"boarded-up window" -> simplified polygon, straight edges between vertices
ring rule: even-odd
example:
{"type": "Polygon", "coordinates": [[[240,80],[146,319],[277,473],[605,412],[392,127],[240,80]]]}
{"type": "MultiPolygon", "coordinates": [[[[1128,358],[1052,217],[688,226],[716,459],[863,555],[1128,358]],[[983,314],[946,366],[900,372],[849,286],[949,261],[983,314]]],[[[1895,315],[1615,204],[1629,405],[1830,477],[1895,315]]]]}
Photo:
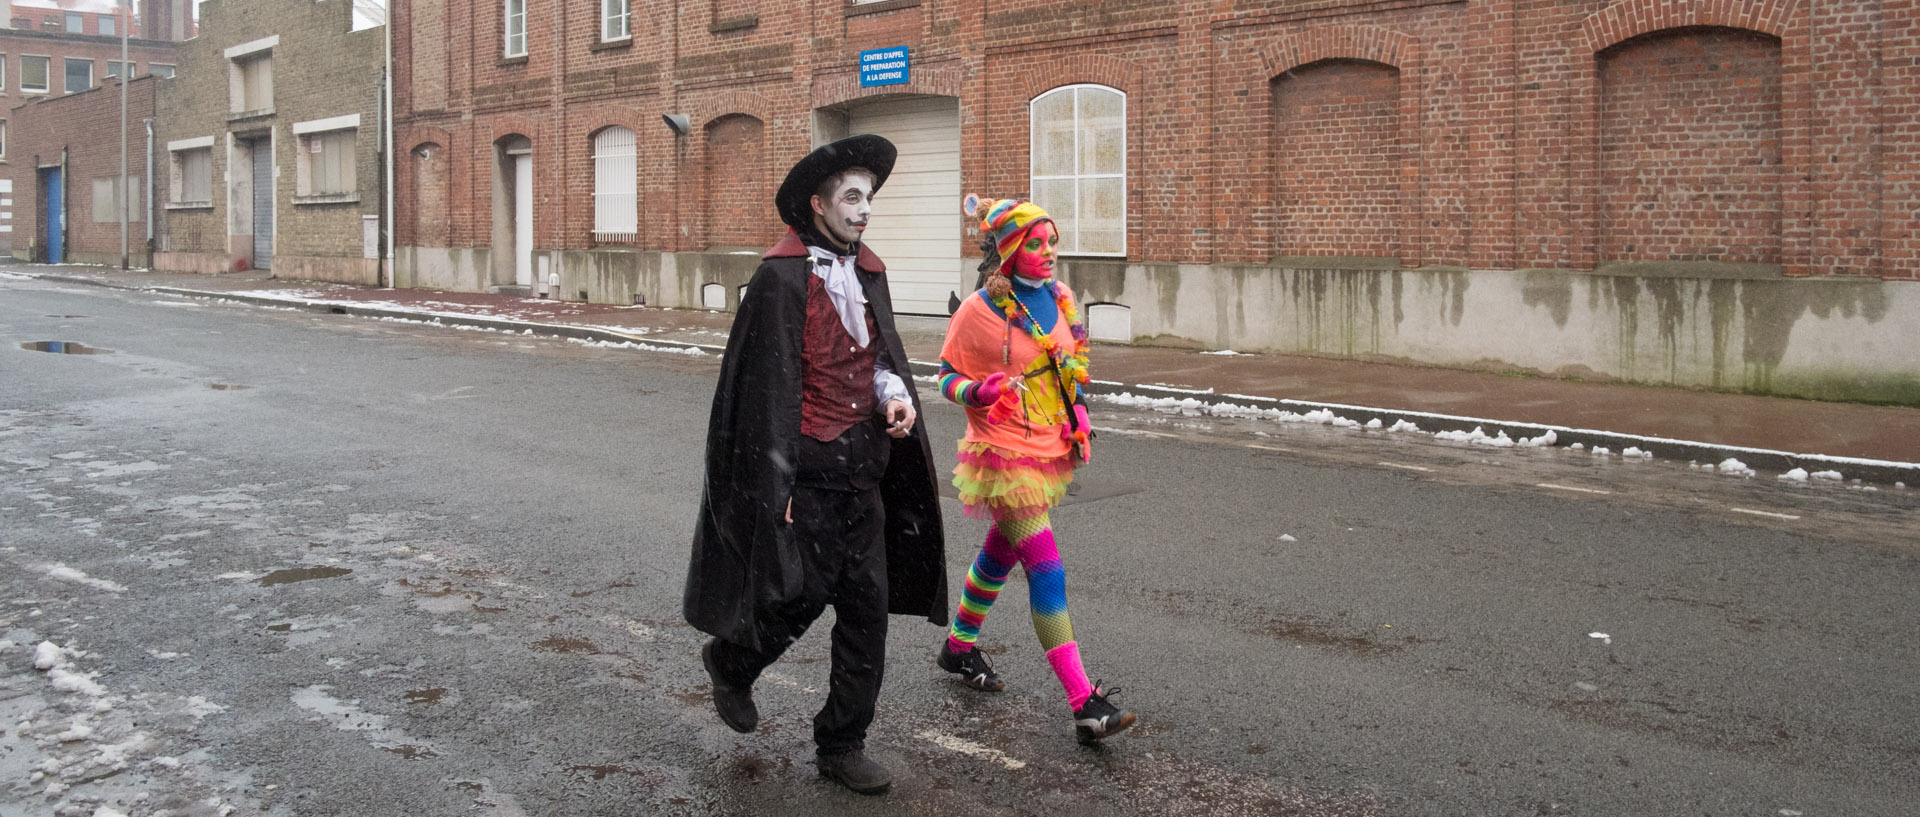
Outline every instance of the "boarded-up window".
{"type": "Polygon", "coordinates": [[[446,151],[439,144],[427,143],[413,149],[413,171],[414,221],[411,243],[417,246],[438,247],[447,245],[449,233],[447,197],[446,151]]]}
{"type": "Polygon", "coordinates": [[[342,129],[300,135],[299,176],[296,187],[297,195],[332,195],[354,193],[357,189],[355,154],[356,129],[342,129]]]}
{"type": "Polygon", "coordinates": [[[763,246],[769,225],[766,216],[770,196],[766,190],[763,122],[748,115],[731,115],[715,121],[706,128],[707,154],[707,175],[706,204],[708,246],[763,246]]]}
{"type": "Polygon", "coordinates": [[[97,223],[118,223],[119,218],[115,210],[115,198],[125,203],[127,219],[131,222],[141,222],[140,194],[142,177],[132,176],[129,184],[121,185],[117,191],[114,177],[97,178],[92,181],[92,220],[97,223]]]}
{"type": "Polygon", "coordinates": [[[1047,210],[1060,231],[1062,254],[1124,256],[1126,249],[1126,122],[1124,93],[1103,86],[1083,85],[1059,88],[1035,98],[1030,105],[1031,183],[1035,203],[1047,210]]]}
{"type": "Polygon", "coordinates": [[[601,131],[593,139],[595,174],[594,191],[595,213],[594,239],[604,241],[632,241],[637,228],[637,175],[635,134],[630,129],[615,126],[601,131]]]}
{"type": "Polygon", "coordinates": [[[1336,59],[1321,61],[1288,71],[1273,83],[1272,94],[1277,197],[1281,216],[1278,256],[1343,256],[1397,258],[1400,252],[1401,211],[1400,74],[1393,66],[1362,60],[1336,59]]]}
{"type": "Polygon", "coordinates": [[[1782,144],[1782,61],[1780,40],[1763,34],[1726,28],[1696,28],[1657,32],[1616,45],[1597,56],[1601,88],[1599,156],[1601,167],[1599,261],[1781,263],[1783,203],[1782,144]]]}
{"type": "Polygon", "coordinates": [[[271,51],[235,60],[233,78],[232,111],[237,112],[262,111],[273,107],[273,61],[271,51]]]}
{"type": "Polygon", "coordinates": [[[171,152],[175,183],[172,188],[172,203],[210,203],[212,199],[211,192],[211,148],[196,148],[171,152]]]}

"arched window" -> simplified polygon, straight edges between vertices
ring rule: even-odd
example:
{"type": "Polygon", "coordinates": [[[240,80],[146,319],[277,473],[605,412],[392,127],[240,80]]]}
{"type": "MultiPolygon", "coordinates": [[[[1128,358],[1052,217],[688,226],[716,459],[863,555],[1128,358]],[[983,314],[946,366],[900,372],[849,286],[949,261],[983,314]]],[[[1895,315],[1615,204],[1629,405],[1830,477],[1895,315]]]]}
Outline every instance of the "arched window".
{"type": "Polygon", "coordinates": [[[603,129],[593,137],[595,218],[594,223],[594,238],[599,241],[634,241],[637,228],[637,174],[635,133],[629,129],[616,126],[603,129]]]}
{"type": "Polygon", "coordinates": [[[1033,200],[1053,217],[1061,232],[1063,255],[1124,256],[1126,252],[1126,101],[1124,92],[1098,85],[1072,85],[1051,90],[1030,102],[1031,145],[1030,177],[1033,200]]]}

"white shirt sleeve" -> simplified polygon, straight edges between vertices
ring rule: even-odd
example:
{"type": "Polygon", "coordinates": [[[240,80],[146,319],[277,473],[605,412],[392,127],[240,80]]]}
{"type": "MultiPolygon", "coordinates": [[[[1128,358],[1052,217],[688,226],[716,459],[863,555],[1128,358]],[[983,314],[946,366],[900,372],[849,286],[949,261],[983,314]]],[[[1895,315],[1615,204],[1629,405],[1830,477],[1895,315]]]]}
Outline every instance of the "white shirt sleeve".
{"type": "Polygon", "coordinates": [[[876,362],[874,372],[874,392],[876,399],[876,405],[882,412],[888,402],[895,399],[911,403],[907,387],[900,377],[889,370],[882,363],[876,362]]]}

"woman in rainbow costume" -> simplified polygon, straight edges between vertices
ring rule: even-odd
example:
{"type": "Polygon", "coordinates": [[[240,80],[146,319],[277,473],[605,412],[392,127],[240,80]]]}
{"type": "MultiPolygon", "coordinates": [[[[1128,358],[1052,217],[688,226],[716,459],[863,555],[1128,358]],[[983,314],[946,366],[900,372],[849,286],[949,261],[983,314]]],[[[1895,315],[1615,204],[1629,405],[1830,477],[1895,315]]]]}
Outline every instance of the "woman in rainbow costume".
{"type": "Polygon", "coordinates": [[[1136,717],[1109,702],[1111,692],[1088,681],[1068,616],[1063,567],[1048,517],[1065,493],[1075,467],[1088,461],[1090,429],[1083,388],[1087,381],[1088,340],[1068,287],[1052,279],[1058,233],[1053,221],[1034,203],[1014,200],[982,201],[970,194],[964,207],[997,252],[982,265],[992,269],[983,288],[963,301],[951,318],[942,353],[940,383],[943,395],[966,409],[967,429],[960,443],[954,479],[966,515],[993,520],[985,542],[967,574],[962,600],[937,658],[938,665],[975,688],[996,693],[1005,687],[976,646],[982,623],[1015,564],[1022,566],[1028,581],[1034,628],[1072,707],[1078,740],[1089,745],[1131,727],[1136,717]]]}

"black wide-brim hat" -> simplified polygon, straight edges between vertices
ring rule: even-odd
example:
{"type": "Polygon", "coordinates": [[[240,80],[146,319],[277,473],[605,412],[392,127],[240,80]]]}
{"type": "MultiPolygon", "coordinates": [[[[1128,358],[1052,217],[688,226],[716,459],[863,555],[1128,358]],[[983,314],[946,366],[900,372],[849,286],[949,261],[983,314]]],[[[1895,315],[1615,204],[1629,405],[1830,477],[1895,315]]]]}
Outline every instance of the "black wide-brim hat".
{"type": "Polygon", "coordinates": [[[878,191],[890,175],[897,158],[897,148],[888,140],[878,135],[862,134],[839,140],[813,150],[789,171],[776,196],[776,206],[783,222],[793,228],[805,228],[812,224],[813,212],[810,201],[821,183],[830,177],[850,168],[862,167],[874,174],[874,191],[878,191]]]}

